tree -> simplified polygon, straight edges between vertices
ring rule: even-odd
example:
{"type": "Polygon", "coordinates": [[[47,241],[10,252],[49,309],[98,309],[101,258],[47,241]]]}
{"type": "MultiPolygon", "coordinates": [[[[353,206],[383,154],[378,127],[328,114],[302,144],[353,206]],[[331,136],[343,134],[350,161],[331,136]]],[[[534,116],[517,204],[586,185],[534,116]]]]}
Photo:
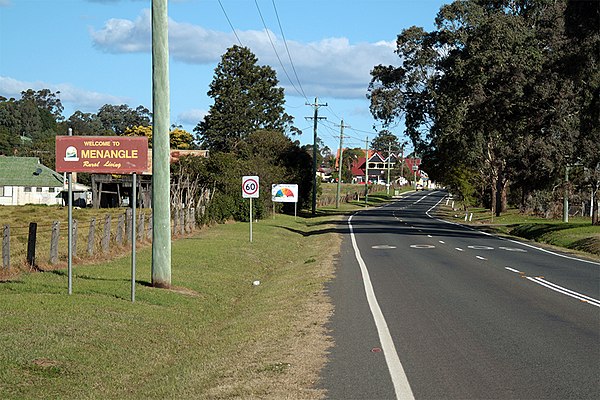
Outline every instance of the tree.
{"type": "Polygon", "coordinates": [[[371,148],[374,150],[383,154],[388,154],[390,147],[392,151],[397,152],[400,148],[400,143],[396,135],[388,130],[384,129],[384,130],[379,131],[375,137],[371,142],[371,148]]]}
{"type": "Polygon", "coordinates": [[[284,112],[284,93],[282,88],[277,87],[278,83],[275,72],[270,66],[257,66],[257,58],[248,48],[235,45],[226,51],[216,69],[208,94],[214,101],[205,117],[194,129],[203,147],[212,151],[221,151],[226,152],[235,151],[243,140],[254,131],[260,129],[284,131],[292,121],[291,117],[284,112]]]}
{"type": "Polygon", "coordinates": [[[68,128],[72,128],[75,135],[87,136],[104,135],[105,131],[101,121],[96,114],[90,113],[85,113],[78,110],[71,115],[63,125],[67,125],[64,130],[65,132],[68,128]]]}
{"type": "MultiPolygon", "coordinates": [[[[595,85],[579,85],[575,76],[586,76],[589,83],[597,73],[597,44],[587,48],[565,37],[565,10],[570,1],[466,0],[443,5],[436,19],[436,30],[429,33],[418,27],[408,28],[398,36],[396,51],[402,61],[400,66],[375,66],[369,92],[372,115],[386,123],[401,119],[405,120],[406,132],[418,152],[425,155],[424,164],[431,175],[454,182],[463,180],[476,172],[491,198],[490,205],[498,216],[506,205],[508,187],[520,188],[525,196],[528,190],[545,189],[554,182],[567,164],[575,159],[588,131],[592,142],[598,143],[592,129],[586,130],[583,121],[593,113],[585,106],[593,103],[595,85]],[[584,74],[569,74],[564,67],[574,65],[588,65],[584,74]],[[575,48],[581,63],[569,55],[569,48],[575,48]],[[468,174],[458,173],[456,167],[468,170],[468,174]],[[458,177],[448,176],[453,171],[458,177]]],[[[596,4],[583,19],[573,18],[580,27],[586,25],[580,40],[590,43],[590,32],[597,33],[597,13],[596,4]]],[[[462,189],[475,186],[461,184],[462,189]]],[[[590,127],[599,125],[591,122],[590,127]]]]}
{"type": "Polygon", "coordinates": [[[53,94],[49,89],[43,89],[36,91],[30,89],[21,92],[21,101],[25,102],[30,101],[34,103],[37,108],[47,111],[52,117],[55,122],[61,122],[64,118],[62,115],[64,108],[60,100],[57,95],[60,94],[60,90],[53,94]]]}
{"type": "MultiPolygon", "coordinates": [[[[170,141],[170,149],[189,149],[193,147],[193,136],[188,132],[178,127],[173,128],[169,133],[170,141]]],[[[148,137],[149,146],[152,147],[152,126],[136,126],[125,129],[125,135],[130,136],[144,136],[148,137]]]]}
{"type": "Polygon", "coordinates": [[[149,126],[151,122],[150,111],[146,108],[140,105],[136,109],[132,109],[127,105],[112,105],[106,104],[99,109],[97,116],[106,135],[115,135],[119,136],[124,135],[127,129],[138,126],[149,126]]]}
{"type": "Polygon", "coordinates": [[[343,154],[342,167],[342,181],[347,183],[351,183],[353,178],[352,173],[352,166],[357,163],[360,158],[364,158],[365,154],[365,150],[360,148],[355,148],[351,149],[345,149],[343,154]]]}

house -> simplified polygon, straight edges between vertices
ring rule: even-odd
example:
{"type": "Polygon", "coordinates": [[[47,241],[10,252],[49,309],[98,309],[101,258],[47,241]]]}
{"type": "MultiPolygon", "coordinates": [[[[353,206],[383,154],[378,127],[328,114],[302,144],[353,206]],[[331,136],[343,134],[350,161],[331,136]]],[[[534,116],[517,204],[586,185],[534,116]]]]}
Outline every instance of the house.
{"type": "MultiPolygon", "coordinates": [[[[397,154],[390,154],[387,158],[381,153],[373,150],[369,150],[368,170],[370,182],[383,184],[387,183],[387,173],[388,169],[393,170],[398,162],[403,160],[397,154]]],[[[365,157],[361,157],[353,162],[351,170],[354,183],[364,183],[365,179],[365,157]]]]}
{"type": "Polygon", "coordinates": [[[37,204],[51,205],[62,204],[63,201],[60,193],[63,189],[63,176],[47,167],[41,164],[37,157],[16,157],[0,156],[0,205],[14,205],[37,204]]]}

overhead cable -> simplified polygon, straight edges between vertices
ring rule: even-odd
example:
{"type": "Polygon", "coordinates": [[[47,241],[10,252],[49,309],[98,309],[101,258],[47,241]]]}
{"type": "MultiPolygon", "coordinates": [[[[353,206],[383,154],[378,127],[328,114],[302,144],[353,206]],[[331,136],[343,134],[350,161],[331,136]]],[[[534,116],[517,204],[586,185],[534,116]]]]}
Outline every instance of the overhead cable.
{"type": "Polygon", "coordinates": [[[218,2],[231,28],[241,47],[243,47],[243,45],[240,39],[227,14],[221,2],[221,0],[218,0],[218,2]]]}
{"type": "Polygon", "coordinates": [[[262,22],[265,29],[265,32],[273,49],[278,60],[288,80],[299,95],[306,97],[297,89],[290,77],[282,62],[280,57],[277,51],[266,24],[261,11],[257,0],[254,1],[256,6],[262,22]]]}
{"type": "Polygon", "coordinates": [[[299,86],[303,96],[304,97],[307,102],[309,100],[308,99],[304,91],[300,81],[292,59],[283,30],[281,22],[278,13],[275,3],[275,0],[272,0],[272,2],[275,13],[278,23],[282,37],[291,66],[297,82],[299,86]]]}

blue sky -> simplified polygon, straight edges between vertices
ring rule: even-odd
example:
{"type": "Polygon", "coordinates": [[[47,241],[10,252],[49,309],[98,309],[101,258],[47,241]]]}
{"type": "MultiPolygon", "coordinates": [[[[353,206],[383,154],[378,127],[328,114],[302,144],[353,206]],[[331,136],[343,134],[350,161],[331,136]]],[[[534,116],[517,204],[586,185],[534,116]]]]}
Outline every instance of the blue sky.
{"type": "MultiPolygon", "coordinates": [[[[340,118],[353,128],[344,131],[347,136],[345,147],[363,147],[365,138],[375,136],[366,93],[372,67],[379,64],[399,64],[394,52],[396,35],[413,24],[430,30],[440,6],[451,1],[434,0],[220,0],[242,44],[256,54],[261,65],[269,65],[276,70],[281,86],[285,88],[287,112],[296,118],[293,124],[304,131],[298,138],[302,144],[312,143],[312,122],[304,118],[313,115],[312,108],[304,104],[317,98],[329,106],[320,108],[319,115],[328,118],[319,124],[318,135],[334,152],[338,147],[340,118]],[[259,13],[259,8],[283,66],[279,62],[259,13]],[[298,84],[286,51],[282,29],[298,79],[298,84]],[[294,84],[294,88],[284,73],[284,67],[294,84]]],[[[0,0],[0,96],[19,98],[22,90],[44,88],[61,92],[59,96],[65,108],[63,115],[67,118],[76,110],[95,113],[104,104],[127,104],[133,108],[142,105],[151,110],[151,59],[150,0],[0,0]]],[[[216,66],[225,50],[238,42],[217,0],[171,0],[169,4],[169,20],[171,123],[180,124],[190,132],[210,107],[213,100],[206,95],[216,66]]],[[[391,130],[400,137],[403,129],[399,124],[391,130]]]]}

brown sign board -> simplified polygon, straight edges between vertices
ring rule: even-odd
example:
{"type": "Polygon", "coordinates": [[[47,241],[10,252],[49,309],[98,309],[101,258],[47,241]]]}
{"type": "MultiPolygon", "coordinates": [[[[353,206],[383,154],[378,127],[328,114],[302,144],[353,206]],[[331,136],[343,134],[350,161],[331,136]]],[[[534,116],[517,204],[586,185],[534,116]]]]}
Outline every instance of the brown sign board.
{"type": "Polygon", "coordinates": [[[56,136],[56,172],[81,172],[96,173],[119,174],[140,173],[148,170],[148,137],[97,136],[56,136]]]}

